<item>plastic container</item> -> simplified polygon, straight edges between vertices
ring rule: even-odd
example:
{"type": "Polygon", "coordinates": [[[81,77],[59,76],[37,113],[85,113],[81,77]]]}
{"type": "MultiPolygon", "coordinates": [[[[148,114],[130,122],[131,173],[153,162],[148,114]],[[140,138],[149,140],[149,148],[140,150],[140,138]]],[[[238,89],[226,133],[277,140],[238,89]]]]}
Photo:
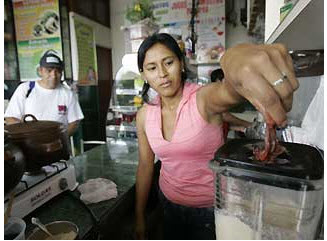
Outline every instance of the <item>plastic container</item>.
{"type": "Polygon", "coordinates": [[[147,37],[151,31],[148,26],[140,24],[134,24],[136,25],[132,25],[129,27],[130,35],[130,39],[134,39],[143,38],[147,37]]]}
{"type": "Polygon", "coordinates": [[[218,150],[210,164],[215,173],[215,184],[216,188],[215,211],[216,233],[217,239],[315,239],[319,234],[322,220],[323,200],[323,159],[319,151],[310,146],[292,143],[280,143],[286,148],[287,152],[277,157],[274,164],[267,164],[254,160],[252,152],[253,148],[261,140],[249,140],[240,139],[230,141],[218,150]]]}
{"type": "Polygon", "coordinates": [[[145,20],[142,22],[140,22],[136,24],[131,25],[125,28],[129,31],[129,37],[132,41],[132,39],[145,38],[151,35],[158,30],[159,26],[151,21],[152,20],[145,20]]]}
{"type": "Polygon", "coordinates": [[[4,240],[25,240],[25,234],[26,224],[23,219],[16,217],[10,217],[8,220],[7,224],[4,225],[4,240]]]}
{"type": "Polygon", "coordinates": [[[137,39],[134,39],[130,41],[131,47],[131,52],[133,53],[137,53],[140,46],[144,40],[146,38],[141,38],[137,39]]]}
{"type": "Polygon", "coordinates": [[[137,53],[139,47],[145,38],[146,38],[159,30],[159,26],[153,22],[149,19],[145,19],[136,24],[131,25],[127,27],[123,27],[122,29],[125,30],[124,38],[125,40],[125,48],[126,52],[137,53]]]}

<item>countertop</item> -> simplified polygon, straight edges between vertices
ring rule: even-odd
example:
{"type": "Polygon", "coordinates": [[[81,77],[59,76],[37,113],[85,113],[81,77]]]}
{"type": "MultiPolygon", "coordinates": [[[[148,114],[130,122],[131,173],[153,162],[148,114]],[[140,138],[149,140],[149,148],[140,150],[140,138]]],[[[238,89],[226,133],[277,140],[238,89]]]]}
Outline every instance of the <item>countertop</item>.
{"type": "Polygon", "coordinates": [[[94,204],[85,205],[79,198],[81,193],[76,189],[72,192],[68,191],[63,192],[28,215],[24,219],[27,225],[25,234],[27,238],[35,226],[30,223],[31,217],[37,217],[45,224],[53,221],[64,220],[70,221],[76,224],[79,229],[79,239],[95,239],[99,238],[100,229],[107,227],[108,219],[114,219],[114,216],[118,216],[127,210],[133,208],[134,198],[134,192],[135,176],[138,160],[138,154],[137,141],[123,140],[113,140],[96,147],[76,157],[70,159],[69,162],[74,164],[75,168],[77,182],[81,184],[88,180],[100,177],[112,180],[117,186],[118,194],[117,198],[112,199],[94,204]]]}
{"type": "MultiPolygon", "coordinates": [[[[75,167],[77,181],[81,184],[88,180],[100,177],[109,179],[117,184],[118,194],[117,198],[101,202],[94,204],[86,205],[79,199],[80,195],[79,190],[70,191],[66,191],[57,196],[28,215],[24,219],[27,225],[25,234],[27,238],[35,226],[31,224],[31,217],[37,217],[45,224],[55,221],[62,220],[70,221],[76,224],[79,229],[78,239],[133,239],[133,230],[135,191],[135,177],[138,161],[138,150],[136,141],[116,140],[96,147],[80,155],[69,160],[75,167]]],[[[149,239],[162,239],[162,213],[156,197],[156,190],[160,166],[155,164],[155,174],[154,183],[149,195],[149,200],[147,208],[147,223],[152,226],[150,228],[149,239]]],[[[160,165],[160,162],[155,163],[160,165]]]]}

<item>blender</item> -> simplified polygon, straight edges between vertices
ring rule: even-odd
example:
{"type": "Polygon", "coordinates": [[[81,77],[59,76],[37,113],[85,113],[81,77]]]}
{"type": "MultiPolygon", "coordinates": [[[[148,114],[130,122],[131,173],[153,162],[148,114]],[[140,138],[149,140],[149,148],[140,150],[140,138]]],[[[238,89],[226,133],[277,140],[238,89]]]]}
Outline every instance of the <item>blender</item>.
{"type": "Polygon", "coordinates": [[[253,153],[253,147],[257,145],[263,140],[235,139],[229,141],[216,152],[214,158],[209,165],[215,175],[215,213],[216,235],[217,239],[313,239],[318,237],[323,217],[323,157],[320,151],[313,147],[301,144],[281,142],[279,143],[286,148],[286,152],[278,156],[274,163],[265,163],[255,160],[253,153]]]}

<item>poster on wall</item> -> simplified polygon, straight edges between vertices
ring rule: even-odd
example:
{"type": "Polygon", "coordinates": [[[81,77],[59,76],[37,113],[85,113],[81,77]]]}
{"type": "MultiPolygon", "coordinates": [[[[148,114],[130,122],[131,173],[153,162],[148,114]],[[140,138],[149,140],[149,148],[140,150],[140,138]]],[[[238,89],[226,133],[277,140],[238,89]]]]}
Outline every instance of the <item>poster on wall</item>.
{"type": "Polygon", "coordinates": [[[201,0],[198,9],[196,29],[196,33],[198,37],[196,46],[197,58],[197,63],[219,63],[220,58],[225,50],[225,0],[201,0]]]}
{"type": "Polygon", "coordinates": [[[191,17],[191,12],[192,0],[153,0],[153,12],[156,19],[156,23],[160,25],[161,28],[169,29],[169,33],[173,34],[182,35],[182,39],[186,39],[189,32],[188,28],[191,17]]]}
{"type": "MultiPolygon", "coordinates": [[[[199,0],[198,2],[195,29],[197,37],[196,50],[196,57],[197,63],[218,63],[221,56],[225,50],[225,0],[199,0]]],[[[191,30],[190,25],[192,6],[192,0],[154,0],[153,3],[154,15],[162,28],[169,28],[170,32],[168,33],[175,33],[181,35],[183,40],[187,43],[191,36],[191,30]]]]}
{"type": "Polygon", "coordinates": [[[70,24],[70,34],[72,57],[73,79],[79,85],[98,85],[98,72],[96,50],[95,35],[95,31],[91,21],[86,18],[79,15],[73,12],[69,12],[70,24]]]}
{"type": "Polygon", "coordinates": [[[72,53],[74,61],[73,62],[73,78],[78,81],[78,85],[97,85],[97,60],[96,51],[95,36],[94,29],[92,25],[88,24],[80,18],[76,14],[71,16],[73,28],[71,32],[72,38],[71,38],[74,43],[72,43],[72,53]]]}
{"type": "Polygon", "coordinates": [[[181,25],[188,24],[189,22],[190,14],[191,0],[154,0],[153,3],[153,9],[154,15],[156,18],[156,23],[160,24],[161,25],[181,25]]]}
{"type": "Polygon", "coordinates": [[[48,50],[54,50],[62,59],[62,46],[61,41],[60,20],[58,0],[13,0],[13,7],[16,35],[16,40],[21,81],[35,80],[39,79],[37,72],[37,70],[41,56],[48,50]]]}

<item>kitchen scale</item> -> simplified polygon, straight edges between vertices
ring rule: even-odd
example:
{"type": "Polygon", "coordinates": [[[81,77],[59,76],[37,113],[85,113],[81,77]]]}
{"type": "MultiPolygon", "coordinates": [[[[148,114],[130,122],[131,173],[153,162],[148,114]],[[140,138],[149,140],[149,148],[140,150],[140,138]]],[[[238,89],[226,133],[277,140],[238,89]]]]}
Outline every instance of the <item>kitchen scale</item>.
{"type": "MultiPolygon", "coordinates": [[[[75,170],[74,165],[66,161],[59,161],[43,167],[40,172],[31,174],[25,172],[18,185],[14,189],[15,196],[12,207],[11,216],[23,218],[34,210],[64,191],[67,190],[73,191],[78,185],[78,182],[76,180],[75,170]]],[[[10,193],[4,197],[5,203],[5,208],[6,210],[9,201],[10,193]]]]}

